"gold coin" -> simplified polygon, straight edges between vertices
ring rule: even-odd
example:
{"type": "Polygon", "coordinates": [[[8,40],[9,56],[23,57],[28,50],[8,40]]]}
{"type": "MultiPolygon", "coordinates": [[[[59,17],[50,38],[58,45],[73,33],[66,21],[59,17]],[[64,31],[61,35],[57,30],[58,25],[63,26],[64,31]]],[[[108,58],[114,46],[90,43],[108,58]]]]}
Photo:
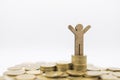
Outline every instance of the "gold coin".
{"type": "Polygon", "coordinates": [[[85,72],[72,70],[68,70],[67,73],[72,76],[81,76],[85,75],[85,72]]]}
{"type": "Polygon", "coordinates": [[[3,74],[13,76],[20,75],[25,73],[25,70],[18,70],[10,71],[11,70],[7,71],[3,74]]]}
{"type": "Polygon", "coordinates": [[[28,74],[38,75],[44,73],[42,71],[38,70],[32,70],[30,71],[25,72],[28,74]]]}
{"type": "Polygon", "coordinates": [[[48,78],[43,75],[45,74],[36,76],[36,80],[48,80],[50,79],[46,79],[48,78]]]}
{"type": "Polygon", "coordinates": [[[99,80],[99,78],[97,77],[93,77],[89,78],[82,78],[82,80],[99,80]]]}
{"type": "Polygon", "coordinates": [[[112,72],[110,71],[100,71],[101,73],[106,74],[112,74],[112,72]]]}
{"type": "Polygon", "coordinates": [[[19,70],[23,69],[19,66],[12,66],[14,67],[9,67],[8,70],[19,70]]]}
{"type": "Polygon", "coordinates": [[[2,76],[0,76],[0,80],[4,80],[4,77],[2,76]]]}
{"type": "Polygon", "coordinates": [[[113,71],[118,72],[120,71],[120,68],[112,67],[106,69],[109,71],[113,71]]]}
{"type": "Polygon", "coordinates": [[[63,72],[55,71],[57,72],[49,72],[45,73],[44,77],[45,75],[45,77],[54,78],[62,76],[63,72]]]}
{"type": "Polygon", "coordinates": [[[63,78],[65,78],[69,76],[68,74],[64,72],[60,77],[63,78]]]}
{"type": "Polygon", "coordinates": [[[117,77],[110,74],[108,75],[102,75],[99,77],[103,80],[119,80],[117,77]]]}
{"type": "Polygon", "coordinates": [[[33,80],[37,77],[35,75],[27,74],[22,74],[24,75],[19,75],[15,78],[18,80],[33,80]]]}
{"type": "Polygon", "coordinates": [[[90,66],[92,67],[87,67],[87,70],[90,71],[100,71],[101,69],[94,66],[90,66]]]}
{"type": "Polygon", "coordinates": [[[29,65],[24,68],[27,70],[39,70],[40,68],[40,66],[35,64],[31,64],[33,65],[29,65]]]}
{"type": "Polygon", "coordinates": [[[87,71],[86,74],[86,76],[90,77],[94,77],[99,76],[103,74],[101,71],[87,71]]]}
{"type": "Polygon", "coordinates": [[[113,75],[119,77],[120,79],[120,72],[112,72],[113,75]]]}
{"type": "Polygon", "coordinates": [[[68,77],[68,80],[82,80],[83,79],[82,75],[81,77],[75,77],[72,76],[68,77]]]}

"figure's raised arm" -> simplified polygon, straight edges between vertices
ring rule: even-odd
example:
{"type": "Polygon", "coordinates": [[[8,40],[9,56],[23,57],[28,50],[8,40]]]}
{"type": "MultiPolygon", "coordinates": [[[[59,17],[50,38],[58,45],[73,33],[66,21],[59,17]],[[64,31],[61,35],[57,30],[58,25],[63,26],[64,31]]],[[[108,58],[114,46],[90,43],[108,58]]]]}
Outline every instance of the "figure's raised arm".
{"type": "Polygon", "coordinates": [[[71,32],[74,32],[72,33],[77,34],[75,29],[70,25],[68,27],[70,31],[71,29],[71,32]]]}
{"type": "Polygon", "coordinates": [[[92,27],[89,25],[86,27],[85,28],[83,31],[83,33],[85,33],[92,27]]]}

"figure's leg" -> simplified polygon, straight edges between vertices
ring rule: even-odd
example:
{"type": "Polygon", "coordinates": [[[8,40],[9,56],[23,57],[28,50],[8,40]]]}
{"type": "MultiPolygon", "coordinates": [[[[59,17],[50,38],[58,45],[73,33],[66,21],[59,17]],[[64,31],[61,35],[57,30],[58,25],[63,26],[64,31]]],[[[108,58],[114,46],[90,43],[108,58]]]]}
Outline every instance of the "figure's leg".
{"type": "Polygon", "coordinates": [[[80,45],[79,50],[80,48],[80,54],[79,55],[83,56],[84,52],[84,48],[83,37],[80,41],[80,45]]]}
{"type": "Polygon", "coordinates": [[[77,36],[75,36],[75,55],[79,55],[80,54],[79,51],[80,53],[79,46],[79,40],[77,36]]]}

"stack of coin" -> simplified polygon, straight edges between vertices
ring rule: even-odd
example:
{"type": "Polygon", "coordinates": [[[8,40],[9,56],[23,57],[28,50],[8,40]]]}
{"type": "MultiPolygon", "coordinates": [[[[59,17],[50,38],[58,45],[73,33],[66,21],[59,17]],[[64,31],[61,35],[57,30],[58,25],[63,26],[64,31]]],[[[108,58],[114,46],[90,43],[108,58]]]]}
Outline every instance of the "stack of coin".
{"type": "Polygon", "coordinates": [[[74,64],[74,70],[79,71],[85,72],[86,70],[86,66],[87,68],[86,64],[74,64]]]}
{"type": "Polygon", "coordinates": [[[56,64],[54,63],[44,63],[46,64],[42,64],[40,67],[40,70],[44,72],[46,72],[55,71],[56,69],[56,64]]]}
{"type": "Polygon", "coordinates": [[[76,55],[74,56],[73,54],[72,59],[72,63],[75,64],[86,64],[87,62],[87,57],[86,56],[82,56],[76,55]]]}
{"type": "Polygon", "coordinates": [[[71,63],[69,62],[64,61],[60,61],[56,63],[57,69],[59,71],[63,71],[64,72],[70,69],[70,67],[71,63]]]}
{"type": "Polygon", "coordinates": [[[81,73],[80,74],[84,73],[84,75],[87,69],[87,60],[86,62],[87,57],[86,56],[82,56],[76,55],[74,56],[72,56],[72,60],[73,68],[75,71],[75,72],[79,71],[77,72],[83,72],[81,73]]]}

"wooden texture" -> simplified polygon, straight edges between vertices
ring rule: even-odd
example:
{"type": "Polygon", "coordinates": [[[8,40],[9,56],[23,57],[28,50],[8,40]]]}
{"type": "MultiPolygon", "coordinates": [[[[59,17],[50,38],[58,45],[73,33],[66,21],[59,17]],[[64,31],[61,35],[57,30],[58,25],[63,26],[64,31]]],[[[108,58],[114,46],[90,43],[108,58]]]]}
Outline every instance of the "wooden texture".
{"type": "Polygon", "coordinates": [[[83,25],[81,24],[79,24],[75,26],[77,27],[73,28],[70,24],[68,27],[75,36],[75,55],[78,55],[83,56],[84,52],[84,34],[90,29],[90,25],[86,26],[83,30],[83,25]]]}

